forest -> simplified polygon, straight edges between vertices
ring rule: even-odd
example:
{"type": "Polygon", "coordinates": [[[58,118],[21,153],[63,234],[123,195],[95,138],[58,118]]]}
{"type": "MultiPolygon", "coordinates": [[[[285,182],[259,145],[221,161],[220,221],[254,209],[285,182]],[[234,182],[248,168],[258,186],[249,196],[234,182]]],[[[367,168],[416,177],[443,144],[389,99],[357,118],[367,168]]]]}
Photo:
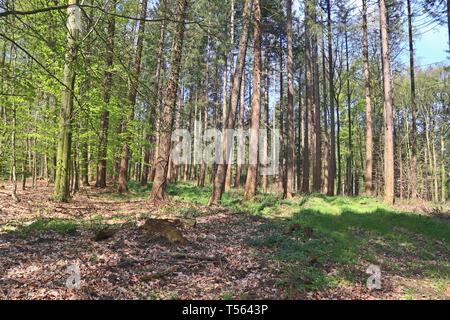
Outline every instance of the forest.
{"type": "Polygon", "coordinates": [[[450,300],[450,8],[445,0],[0,0],[0,300],[210,299],[389,300],[421,299],[450,300]],[[438,39],[438,46],[420,45],[433,37],[438,39]],[[423,58],[435,54],[442,58],[431,61],[423,58]]]}

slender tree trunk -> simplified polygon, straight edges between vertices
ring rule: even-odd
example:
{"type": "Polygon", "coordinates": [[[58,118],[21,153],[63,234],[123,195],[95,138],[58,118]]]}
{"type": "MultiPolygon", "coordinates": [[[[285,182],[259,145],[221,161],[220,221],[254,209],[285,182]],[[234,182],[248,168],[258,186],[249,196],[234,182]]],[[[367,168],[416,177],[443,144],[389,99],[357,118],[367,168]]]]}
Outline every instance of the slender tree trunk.
{"type": "MultiPolygon", "coordinates": [[[[208,121],[209,97],[209,58],[210,38],[208,34],[205,52],[204,62],[206,67],[205,66],[204,85],[203,83],[204,89],[203,114],[203,132],[207,131],[208,121]]],[[[201,165],[200,175],[199,177],[198,184],[200,187],[204,187],[206,177],[207,165],[206,161],[202,156],[201,165]]],[[[202,144],[203,147],[203,143],[202,144]]]]}
{"type": "Polygon", "coordinates": [[[128,191],[128,171],[130,156],[130,141],[128,125],[134,118],[134,112],[137,96],[138,83],[141,69],[141,62],[144,38],[145,30],[145,22],[147,11],[147,0],[142,0],[140,17],[140,21],[138,29],[138,37],[133,69],[131,76],[128,97],[127,115],[122,128],[125,135],[125,140],[122,147],[122,156],[120,161],[119,174],[119,179],[118,192],[123,193],[128,191]]]}
{"type": "MultiPolygon", "coordinates": [[[[313,43],[312,47],[313,53],[313,109],[313,117],[311,120],[314,124],[314,156],[313,179],[313,192],[320,192],[321,190],[322,153],[321,124],[320,96],[319,87],[319,76],[318,53],[318,27],[316,27],[315,26],[313,34],[313,43]]],[[[314,25],[318,26],[316,2],[314,0],[313,5],[313,17],[314,25]]]]}
{"type": "Polygon", "coordinates": [[[384,132],[385,136],[384,157],[384,175],[385,181],[384,194],[384,198],[387,203],[394,203],[395,196],[394,193],[394,154],[393,131],[393,108],[392,103],[391,80],[390,71],[389,50],[388,37],[387,16],[385,0],[380,0],[379,4],[380,8],[381,47],[382,51],[383,71],[384,106],[384,132]]]}
{"type": "Polygon", "coordinates": [[[74,194],[79,191],[79,186],[80,174],[79,165],[78,148],[78,144],[76,144],[73,151],[73,155],[72,160],[73,158],[72,165],[72,173],[73,181],[72,194],[74,194]]]}
{"type": "Polygon", "coordinates": [[[284,102],[284,83],[283,60],[283,54],[282,39],[280,35],[279,40],[279,48],[280,52],[279,65],[279,93],[280,97],[279,104],[279,119],[280,141],[280,157],[279,161],[280,173],[279,175],[280,177],[279,181],[280,187],[284,195],[286,188],[286,166],[285,168],[286,161],[285,134],[284,115],[285,117],[284,102]]]}
{"type": "Polygon", "coordinates": [[[75,67],[77,56],[77,42],[79,33],[80,15],[80,10],[77,0],[68,0],[67,19],[67,29],[68,29],[64,70],[64,78],[63,80],[64,86],[62,97],[62,105],[59,120],[59,132],[57,152],[57,160],[55,184],[53,198],[57,201],[66,202],[70,199],[69,180],[71,144],[71,126],[72,120],[75,79],[75,67]]]}
{"type": "MultiPolygon", "coordinates": [[[[110,101],[112,85],[112,79],[113,75],[111,70],[113,66],[114,48],[115,20],[114,16],[109,16],[108,19],[106,40],[107,44],[105,56],[105,70],[103,80],[103,95],[102,97],[103,103],[100,122],[100,134],[98,155],[97,176],[95,186],[99,188],[106,188],[107,160],[108,131],[109,127],[109,114],[108,105],[110,101]]],[[[116,0],[113,0],[111,6],[111,11],[115,13],[116,0]]]]}
{"type": "Polygon", "coordinates": [[[82,142],[81,145],[81,159],[79,159],[81,163],[81,174],[82,184],[84,187],[89,186],[89,163],[88,146],[86,142],[82,142]]]}
{"type": "Polygon", "coordinates": [[[445,148],[444,133],[444,129],[442,129],[440,135],[440,141],[441,149],[440,147],[441,155],[441,199],[442,203],[446,203],[446,181],[445,162],[445,148]]]}
{"type": "Polygon", "coordinates": [[[425,110],[425,117],[424,121],[425,123],[425,136],[426,140],[425,157],[426,176],[425,183],[425,190],[427,194],[427,199],[431,201],[431,200],[435,200],[436,196],[433,191],[432,181],[434,174],[433,162],[432,157],[432,146],[431,148],[432,142],[431,132],[432,128],[431,121],[431,115],[429,110],[425,110]]]}
{"type": "Polygon", "coordinates": [[[16,150],[16,136],[17,126],[16,121],[17,123],[16,116],[16,105],[14,101],[13,103],[13,113],[12,132],[11,136],[12,154],[12,180],[13,186],[12,193],[12,197],[15,202],[18,202],[19,200],[17,196],[17,179],[16,150]]]}
{"type": "MultiPolygon", "coordinates": [[[[222,141],[222,163],[227,161],[230,148],[228,144],[228,137],[230,133],[225,129],[232,129],[234,126],[235,114],[237,106],[237,102],[242,79],[242,75],[244,67],[247,48],[248,36],[248,30],[249,18],[253,0],[246,0],[244,5],[243,18],[243,24],[240,37],[236,68],[233,77],[232,86],[230,94],[230,107],[225,115],[223,123],[224,123],[224,129],[222,141]]],[[[217,205],[221,198],[223,193],[225,181],[228,165],[225,163],[218,164],[213,185],[213,189],[209,204],[210,205],[217,205]]]]}
{"type": "MultiPolygon", "coordinates": [[[[153,181],[156,164],[159,139],[159,123],[160,121],[159,116],[161,112],[162,98],[161,79],[163,64],[163,57],[165,41],[166,27],[166,20],[164,19],[161,23],[157,57],[157,64],[154,79],[153,107],[149,107],[149,112],[150,126],[155,132],[155,134],[147,136],[148,145],[145,153],[144,168],[141,178],[141,186],[147,185],[148,178],[153,181]],[[153,155],[152,166],[150,169],[150,162],[152,147],[153,149],[153,155]],[[149,144],[153,141],[154,147],[149,144]]],[[[162,4],[163,8],[163,17],[166,18],[166,4],[165,0],[162,4]]]]}
{"type": "Polygon", "coordinates": [[[450,1],[447,0],[447,20],[448,34],[448,38],[449,52],[450,50],[450,1]]]}
{"type": "MultiPolygon", "coordinates": [[[[12,155],[11,153],[12,161],[11,174],[13,187],[11,196],[15,202],[19,202],[19,199],[17,195],[17,158],[16,151],[17,136],[16,138],[17,132],[17,108],[15,100],[13,100],[12,105],[12,124],[11,141],[12,155]]],[[[10,54],[12,63],[12,88],[14,93],[15,91],[16,69],[16,58],[17,60],[16,50],[17,50],[15,46],[11,46],[10,54]]],[[[6,109],[4,112],[5,122],[6,126],[6,109]]],[[[4,59],[2,65],[4,67],[4,59]]],[[[6,51],[6,45],[5,47],[5,53],[6,51]]]]}
{"type": "MultiPolygon", "coordinates": [[[[303,68],[299,69],[298,103],[298,119],[297,128],[298,134],[297,132],[298,137],[297,160],[297,187],[296,185],[297,192],[300,192],[302,187],[302,164],[304,140],[303,139],[303,109],[302,101],[303,97],[302,92],[302,82],[303,68]]],[[[300,26],[299,31],[300,33],[300,26]]]]}
{"type": "Polygon", "coordinates": [[[251,123],[249,150],[249,164],[247,174],[244,198],[246,200],[253,198],[257,191],[258,179],[258,163],[259,141],[260,113],[261,87],[260,89],[261,81],[261,15],[260,0],[255,0],[254,5],[254,14],[253,18],[254,24],[254,57],[253,80],[252,108],[251,123]]]}
{"type": "Polygon", "coordinates": [[[410,80],[411,102],[412,129],[411,134],[411,151],[412,151],[410,172],[411,174],[411,179],[410,183],[411,187],[411,197],[416,200],[417,196],[417,175],[416,171],[417,163],[417,126],[416,122],[417,114],[415,83],[414,50],[412,28],[412,16],[411,1],[407,0],[408,20],[408,31],[410,63],[410,80]]]}
{"type": "MultiPolygon", "coordinates": [[[[264,128],[268,134],[269,126],[269,92],[270,88],[269,69],[269,60],[268,55],[266,50],[265,67],[264,77],[265,81],[265,85],[264,114],[264,128]]],[[[268,159],[268,154],[269,150],[268,145],[269,138],[267,134],[267,140],[263,146],[264,150],[263,152],[264,156],[263,163],[266,164],[268,159]]],[[[263,193],[267,193],[268,183],[268,175],[262,175],[262,189],[263,193]]]]}
{"type": "Polygon", "coordinates": [[[162,200],[166,199],[167,172],[170,153],[171,139],[171,134],[173,119],[173,111],[176,106],[179,79],[181,70],[181,62],[185,28],[185,19],[188,5],[187,0],[178,0],[177,4],[176,21],[176,28],[173,36],[171,52],[171,59],[170,63],[171,69],[167,89],[163,112],[160,124],[160,136],[159,149],[154,181],[151,194],[152,200],[162,200]]]}
{"type": "Polygon", "coordinates": [[[340,195],[342,194],[342,175],[341,156],[340,129],[340,106],[339,102],[336,103],[337,125],[337,173],[338,177],[337,182],[337,194],[340,195]]]}
{"type": "Polygon", "coordinates": [[[345,41],[346,63],[346,67],[347,79],[346,83],[347,97],[347,103],[348,137],[348,148],[346,180],[346,191],[347,195],[353,195],[353,170],[352,166],[353,160],[353,154],[352,131],[352,127],[351,104],[350,82],[349,67],[349,62],[348,39],[348,33],[345,29],[345,41]]]}
{"type": "Polygon", "coordinates": [[[305,97],[304,126],[304,139],[303,162],[303,166],[302,171],[303,175],[302,180],[302,193],[309,193],[310,190],[309,185],[310,165],[309,132],[310,113],[313,97],[313,76],[311,52],[311,23],[312,25],[311,16],[311,1],[305,0],[305,62],[306,66],[305,97]]]}
{"type": "Polygon", "coordinates": [[[294,185],[294,146],[295,142],[294,115],[294,71],[292,35],[292,0],[287,0],[287,40],[288,44],[287,65],[288,85],[287,106],[287,161],[286,184],[283,196],[285,198],[292,198],[292,194],[294,185]]]}
{"type": "Polygon", "coordinates": [[[330,0],[327,0],[327,28],[328,61],[328,73],[330,104],[330,153],[328,173],[328,183],[327,194],[331,196],[334,195],[335,186],[336,170],[336,153],[335,120],[335,114],[334,101],[335,97],[334,78],[333,52],[332,43],[332,34],[331,15],[331,11],[330,0]]]}
{"type": "MultiPolygon", "coordinates": [[[[183,85],[181,82],[181,90],[179,90],[178,98],[179,102],[178,101],[178,106],[175,111],[175,128],[177,129],[181,127],[181,114],[183,107],[183,85]]],[[[178,169],[178,167],[171,157],[169,157],[169,169],[167,179],[168,177],[169,183],[177,183],[178,169]]],[[[201,186],[200,180],[200,176],[199,175],[198,185],[201,186]]],[[[171,142],[172,146],[170,147],[172,148],[175,142],[171,142]]]]}
{"type": "MultiPolygon", "coordinates": [[[[231,24],[230,33],[230,58],[229,62],[230,74],[230,79],[233,79],[234,73],[234,37],[235,25],[234,21],[235,17],[235,1],[231,0],[231,17],[230,26],[231,24]]],[[[230,152],[228,160],[225,182],[225,191],[229,191],[231,189],[232,171],[232,157],[233,153],[230,152]]],[[[230,101],[225,99],[226,104],[224,110],[226,110],[231,107],[229,105],[230,101]]]]}
{"type": "Polygon", "coordinates": [[[364,69],[365,89],[366,111],[366,141],[365,180],[365,193],[369,196],[373,194],[373,185],[372,181],[373,169],[373,146],[372,123],[372,108],[371,99],[370,76],[369,66],[368,43],[367,9],[367,0],[363,0],[363,63],[364,69]]]}
{"type": "Polygon", "coordinates": [[[326,77],[327,79],[326,65],[325,42],[324,28],[325,22],[321,14],[321,26],[322,24],[321,40],[322,76],[321,84],[322,88],[322,93],[323,123],[324,129],[322,135],[322,139],[324,146],[324,156],[321,160],[322,172],[322,176],[321,180],[322,184],[322,192],[327,195],[328,191],[328,176],[329,153],[329,142],[328,119],[328,105],[327,107],[328,99],[327,84],[326,77]]]}
{"type": "Polygon", "coordinates": [[[245,73],[244,71],[241,83],[240,95],[239,124],[238,142],[237,155],[237,162],[235,180],[235,188],[238,188],[240,184],[242,169],[242,164],[244,160],[245,156],[244,151],[244,138],[243,134],[244,126],[245,118],[244,120],[245,114],[245,73]]]}
{"type": "Polygon", "coordinates": [[[433,168],[434,188],[435,199],[434,199],[437,203],[439,200],[439,196],[438,177],[438,170],[439,170],[437,162],[436,141],[436,136],[435,129],[436,125],[435,123],[435,119],[433,116],[432,125],[431,135],[432,141],[432,150],[433,168]]]}

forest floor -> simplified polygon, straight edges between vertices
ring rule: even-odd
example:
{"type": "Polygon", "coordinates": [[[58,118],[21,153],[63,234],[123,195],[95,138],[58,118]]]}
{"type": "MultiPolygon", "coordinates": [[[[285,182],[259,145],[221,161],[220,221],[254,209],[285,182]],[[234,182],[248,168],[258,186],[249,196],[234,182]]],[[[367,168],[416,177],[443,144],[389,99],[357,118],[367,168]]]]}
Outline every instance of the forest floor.
{"type": "Polygon", "coordinates": [[[242,190],[234,190],[224,195],[222,206],[211,208],[206,206],[211,191],[210,187],[200,188],[188,183],[181,183],[169,187],[170,202],[156,204],[148,200],[150,186],[145,188],[131,182],[128,195],[119,195],[111,188],[103,190],[88,187],[76,194],[71,202],[66,205],[49,201],[52,188],[43,183],[19,192],[20,202],[15,204],[10,195],[11,185],[0,181],[0,299],[303,299],[450,299],[450,221],[449,204],[441,205],[402,203],[393,207],[385,206],[377,198],[359,197],[296,196],[291,200],[282,200],[275,194],[258,195],[254,201],[242,203],[242,190]],[[178,245],[144,236],[139,226],[149,217],[158,218],[195,218],[196,226],[181,230],[188,244],[178,245]],[[369,290],[365,284],[370,275],[365,271],[372,264],[381,268],[381,290],[369,290]],[[66,284],[71,264],[80,268],[81,285],[80,289],[67,289],[66,284]],[[107,226],[116,232],[110,237],[100,241],[94,235],[107,226]]]}

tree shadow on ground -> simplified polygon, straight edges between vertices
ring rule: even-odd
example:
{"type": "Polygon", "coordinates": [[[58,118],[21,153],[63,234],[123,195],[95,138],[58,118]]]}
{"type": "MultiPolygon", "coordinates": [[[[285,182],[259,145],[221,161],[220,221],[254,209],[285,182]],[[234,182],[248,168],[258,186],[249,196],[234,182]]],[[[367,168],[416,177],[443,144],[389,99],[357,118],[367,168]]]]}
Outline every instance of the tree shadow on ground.
{"type": "Polygon", "coordinates": [[[379,208],[363,212],[346,208],[351,204],[351,200],[334,198],[326,198],[330,204],[338,202],[342,208],[340,214],[333,214],[309,208],[297,209],[290,219],[269,219],[260,227],[260,231],[248,240],[251,245],[270,249],[267,258],[277,260],[283,267],[283,281],[293,296],[297,293],[320,290],[346,283],[365,283],[368,276],[365,272],[370,264],[378,265],[386,276],[399,276],[409,278],[428,278],[437,283],[447,283],[450,272],[450,265],[448,261],[448,253],[450,249],[450,224],[431,217],[407,213],[400,213],[385,209],[379,208]]]}

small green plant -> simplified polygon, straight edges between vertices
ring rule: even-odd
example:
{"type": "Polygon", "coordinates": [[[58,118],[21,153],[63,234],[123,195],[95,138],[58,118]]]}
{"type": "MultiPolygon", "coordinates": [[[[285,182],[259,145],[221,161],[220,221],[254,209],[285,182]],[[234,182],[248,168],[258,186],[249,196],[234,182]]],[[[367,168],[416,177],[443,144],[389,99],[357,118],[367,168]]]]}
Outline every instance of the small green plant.
{"type": "Polygon", "coordinates": [[[234,298],[232,294],[230,293],[224,293],[221,298],[221,300],[233,300],[234,298]]]}

